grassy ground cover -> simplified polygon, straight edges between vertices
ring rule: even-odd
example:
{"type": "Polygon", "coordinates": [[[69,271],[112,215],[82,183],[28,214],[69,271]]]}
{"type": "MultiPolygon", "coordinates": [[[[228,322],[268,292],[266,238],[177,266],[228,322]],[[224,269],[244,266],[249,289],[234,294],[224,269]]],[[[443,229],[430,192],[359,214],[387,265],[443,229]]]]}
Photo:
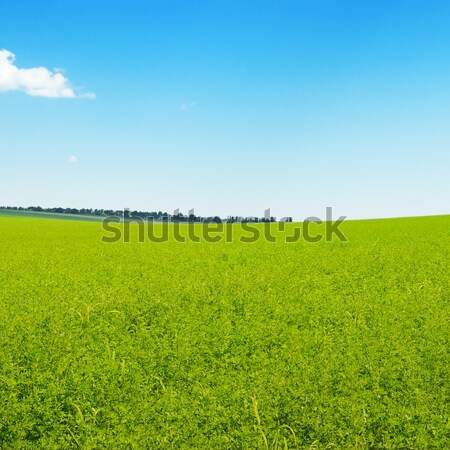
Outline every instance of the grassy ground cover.
{"type": "Polygon", "coordinates": [[[350,242],[273,244],[262,240],[252,244],[235,243],[101,243],[101,223],[6,217],[0,217],[0,449],[227,449],[446,449],[450,447],[449,310],[448,268],[450,216],[349,222],[342,226],[350,242]]]}

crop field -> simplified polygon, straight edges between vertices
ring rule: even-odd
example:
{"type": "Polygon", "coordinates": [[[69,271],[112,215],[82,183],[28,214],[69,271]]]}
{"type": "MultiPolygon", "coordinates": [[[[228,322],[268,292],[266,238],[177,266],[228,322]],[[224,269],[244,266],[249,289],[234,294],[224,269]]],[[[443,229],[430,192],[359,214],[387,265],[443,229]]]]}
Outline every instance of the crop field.
{"type": "Polygon", "coordinates": [[[217,242],[103,243],[101,223],[93,222],[1,216],[0,221],[0,449],[8,449],[314,449],[450,449],[449,248],[450,216],[346,222],[342,225],[349,242],[272,243],[261,240],[253,244],[217,242]]]}
{"type": "Polygon", "coordinates": [[[52,213],[40,212],[24,211],[16,210],[0,209],[0,218],[5,217],[28,218],[35,218],[56,219],[60,220],[93,221],[98,222],[102,220],[102,217],[78,215],[70,214],[52,213]]]}

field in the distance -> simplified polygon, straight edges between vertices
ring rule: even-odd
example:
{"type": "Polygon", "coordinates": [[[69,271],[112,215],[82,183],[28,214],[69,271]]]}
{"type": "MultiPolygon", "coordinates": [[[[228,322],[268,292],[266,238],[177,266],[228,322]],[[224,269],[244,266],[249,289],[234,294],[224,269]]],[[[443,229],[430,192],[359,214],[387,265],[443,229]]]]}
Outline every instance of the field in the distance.
{"type": "Polygon", "coordinates": [[[0,449],[263,449],[276,448],[307,449],[450,449],[449,306],[448,271],[450,216],[437,217],[349,222],[342,227],[351,242],[274,244],[262,241],[252,244],[237,243],[101,243],[101,223],[6,217],[0,217],[0,449]]]}

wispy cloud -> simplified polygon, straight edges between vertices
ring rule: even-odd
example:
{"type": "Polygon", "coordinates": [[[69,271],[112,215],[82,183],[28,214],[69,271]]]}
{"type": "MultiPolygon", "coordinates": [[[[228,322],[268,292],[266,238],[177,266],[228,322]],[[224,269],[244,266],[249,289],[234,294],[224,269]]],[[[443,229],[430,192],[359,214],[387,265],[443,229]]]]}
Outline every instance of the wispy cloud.
{"type": "Polygon", "coordinates": [[[180,108],[182,111],[186,111],[186,110],[194,107],[198,104],[195,102],[192,102],[188,103],[182,103],[180,107],[180,108]]]}
{"type": "Polygon", "coordinates": [[[68,163],[72,164],[76,164],[78,162],[78,158],[76,156],[72,155],[68,157],[68,163]]]}
{"type": "Polygon", "coordinates": [[[0,92],[15,91],[21,91],[31,96],[35,96],[55,98],[95,98],[95,94],[91,93],[82,94],[75,91],[71,86],[68,79],[62,74],[60,68],[52,71],[44,67],[39,67],[24,69],[19,68],[14,64],[15,60],[15,55],[9,51],[4,49],[0,51],[0,92]]]}

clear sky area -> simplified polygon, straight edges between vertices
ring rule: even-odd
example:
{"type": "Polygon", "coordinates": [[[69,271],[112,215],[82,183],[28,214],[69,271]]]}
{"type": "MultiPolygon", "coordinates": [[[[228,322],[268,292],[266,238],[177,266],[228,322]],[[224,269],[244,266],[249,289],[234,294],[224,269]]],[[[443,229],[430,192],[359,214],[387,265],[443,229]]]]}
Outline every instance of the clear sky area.
{"type": "Polygon", "coordinates": [[[450,1],[255,0],[159,1],[46,1],[1,0],[0,9],[0,205],[119,209],[124,207],[149,211],[195,210],[195,214],[261,216],[268,207],[276,217],[291,216],[298,220],[313,215],[323,217],[327,206],[332,206],[335,214],[356,218],[449,214],[450,179],[450,1]]]}

